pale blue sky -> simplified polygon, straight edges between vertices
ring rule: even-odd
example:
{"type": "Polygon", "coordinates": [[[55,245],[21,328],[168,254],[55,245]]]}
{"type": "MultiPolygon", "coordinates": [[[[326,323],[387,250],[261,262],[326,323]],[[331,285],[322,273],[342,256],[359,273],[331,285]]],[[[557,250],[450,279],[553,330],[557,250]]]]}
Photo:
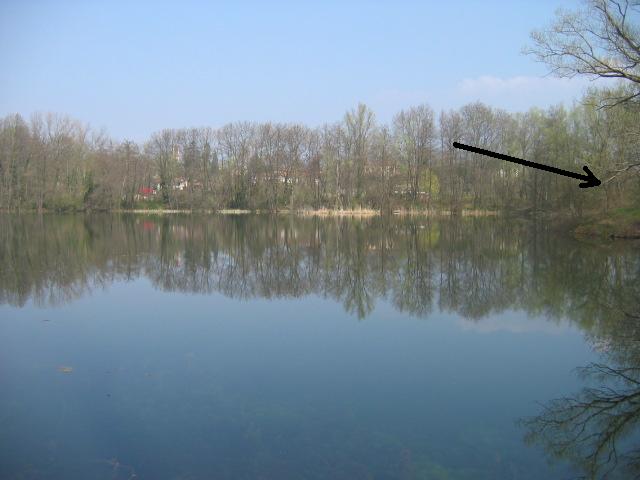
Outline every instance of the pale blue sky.
{"type": "Polygon", "coordinates": [[[165,127],[216,126],[235,120],[301,121],[312,126],[339,120],[347,109],[362,101],[373,107],[379,121],[388,122],[399,109],[424,102],[439,110],[478,100],[514,111],[566,101],[579,96],[587,82],[542,78],[546,68],[520,53],[531,30],[549,24],[557,7],[574,8],[578,3],[569,0],[424,2],[215,2],[21,1],[1,0],[0,7],[0,115],[16,112],[29,116],[34,110],[67,113],[96,127],[104,127],[116,138],[144,139],[152,132],[165,127]]]}

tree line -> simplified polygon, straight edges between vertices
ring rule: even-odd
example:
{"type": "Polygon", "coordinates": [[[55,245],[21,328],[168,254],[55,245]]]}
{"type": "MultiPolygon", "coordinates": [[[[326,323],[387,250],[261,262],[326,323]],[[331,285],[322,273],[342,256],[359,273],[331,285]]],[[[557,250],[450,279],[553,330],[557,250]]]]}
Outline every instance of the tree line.
{"type": "Polygon", "coordinates": [[[559,106],[513,114],[478,102],[437,114],[425,104],[403,110],[394,117],[391,125],[378,124],[371,109],[362,103],[346,113],[340,122],[312,128],[299,124],[237,122],[218,128],[167,129],[154,133],[143,145],[129,140],[119,142],[69,117],[53,114],[35,114],[27,121],[17,114],[0,119],[0,208],[8,210],[79,210],[154,207],[189,209],[335,209],[368,208],[386,211],[400,208],[460,210],[465,208],[480,209],[565,210],[580,213],[586,208],[607,208],[638,204],[639,168],[634,168],[640,153],[640,111],[634,103],[614,108],[599,108],[603,98],[625,95],[623,86],[614,91],[593,90],[571,108],[559,106]],[[455,149],[452,142],[457,141],[578,172],[587,164],[603,181],[603,186],[590,192],[579,191],[575,181],[455,149]]]}

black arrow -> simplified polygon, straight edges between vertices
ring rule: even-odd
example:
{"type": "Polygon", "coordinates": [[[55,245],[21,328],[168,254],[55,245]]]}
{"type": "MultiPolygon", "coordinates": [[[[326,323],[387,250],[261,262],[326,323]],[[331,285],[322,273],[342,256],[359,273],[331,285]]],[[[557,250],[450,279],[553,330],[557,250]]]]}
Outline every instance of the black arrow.
{"type": "Polygon", "coordinates": [[[580,188],[598,187],[602,183],[590,170],[587,166],[582,166],[587,175],[580,174],[543,164],[533,162],[503,154],[498,153],[476,147],[454,142],[453,147],[464,150],[515,163],[547,171],[553,173],[581,180],[585,183],[578,184],[580,188]]]}

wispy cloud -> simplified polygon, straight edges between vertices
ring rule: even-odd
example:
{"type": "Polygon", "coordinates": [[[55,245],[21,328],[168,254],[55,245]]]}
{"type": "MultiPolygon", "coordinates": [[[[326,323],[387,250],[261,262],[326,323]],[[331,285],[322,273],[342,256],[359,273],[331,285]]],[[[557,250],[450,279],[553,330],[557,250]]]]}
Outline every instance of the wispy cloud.
{"type": "Polygon", "coordinates": [[[465,331],[473,331],[479,333],[491,333],[501,331],[516,333],[526,333],[535,332],[558,335],[569,331],[573,328],[567,321],[555,322],[543,317],[528,316],[522,312],[512,311],[507,311],[500,314],[495,314],[491,316],[477,320],[460,319],[456,322],[461,329],[465,331]]]}
{"type": "Polygon", "coordinates": [[[610,81],[601,79],[594,81],[584,78],[565,78],[529,76],[521,76],[502,77],[490,75],[484,75],[473,78],[466,78],[449,86],[439,86],[432,89],[410,89],[392,88],[378,91],[373,95],[363,99],[376,113],[379,120],[387,122],[401,109],[424,103],[431,105],[437,111],[442,109],[457,108],[471,102],[480,101],[494,107],[503,108],[510,111],[525,111],[532,107],[546,108],[561,103],[570,106],[575,100],[579,100],[589,86],[612,85],[610,81]]]}
{"type": "Polygon", "coordinates": [[[574,90],[578,87],[583,87],[585,83],[583,79],[575,79],[548,77],[518,76],[504,78],[487,75],[474,78],[468,78],[461,81],[458,86],[460,91],[464,94],[493,94],[498,93],[530,91],[545,90],[551,88],[555,90],[574,90]]]}
{"type": "Polygon", "coordinates": [[[545,107],[552,104],[563,103],[568,104],[582,95],[587,87],[596,83],[584,78],[563,78],[526,76],[500,77],[487,75],[474,78],[467,78],[458,83],[456,92],[462,102],[479,100],[495,106],[499,106],[511,110],[520,110],[535,106],[545,107]]]}

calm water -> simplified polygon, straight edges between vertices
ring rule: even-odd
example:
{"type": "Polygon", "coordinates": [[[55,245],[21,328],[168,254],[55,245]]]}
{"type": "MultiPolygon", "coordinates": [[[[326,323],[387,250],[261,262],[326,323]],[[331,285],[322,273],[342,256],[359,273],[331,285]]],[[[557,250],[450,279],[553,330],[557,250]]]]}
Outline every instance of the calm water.
{"type": "Polygon", "coordinates": [[[565,478],[582,474],[625,478],[640,471],[638,424],[640,413],[640,252],[634,243],[591,245],[524,223],[489,218],[431,221],[425,219],[349,220],[253,216],[4,216],[0,216],[0,478],[5,479],[444,479],[520,479],[565,478]]]}

